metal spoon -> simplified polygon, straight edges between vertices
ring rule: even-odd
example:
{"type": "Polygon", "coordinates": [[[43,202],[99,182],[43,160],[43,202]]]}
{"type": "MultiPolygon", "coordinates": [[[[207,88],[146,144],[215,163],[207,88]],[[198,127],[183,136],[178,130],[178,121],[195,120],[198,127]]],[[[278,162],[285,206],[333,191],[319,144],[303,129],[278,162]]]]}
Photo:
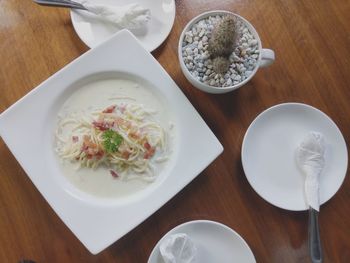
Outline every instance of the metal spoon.
{"type": "Polygon", "coordinates": [[[310,207],[309,210],[309,251],[312,263],[321,263],[322,261],[322,249],[319,230],[318,217],[318,212],[314,209],[310,207]]]}
{"type": "Polygon", "coordinates": [[[321,133],[312,131],[308,133],[298,147],[296,154],[296,159],[298,166],[305,176],[306,175],[304,188],[307,202],[309,207],[308,238],[309,248],[309,253],[312,263],[322,263],[322,250],[319,230],[318,217],[318,212],[320,203],[319,196],[319,177],[325,165],[325,141],[323,136],[321,133]]]}
{"type": "Polygon", "coordinates": [[[61,7],[78,9],[85,10],[87,10],[88,9],[81,4],[70,0],[32,0],[36,3],[40,5],[47,6],[61,7]]]}

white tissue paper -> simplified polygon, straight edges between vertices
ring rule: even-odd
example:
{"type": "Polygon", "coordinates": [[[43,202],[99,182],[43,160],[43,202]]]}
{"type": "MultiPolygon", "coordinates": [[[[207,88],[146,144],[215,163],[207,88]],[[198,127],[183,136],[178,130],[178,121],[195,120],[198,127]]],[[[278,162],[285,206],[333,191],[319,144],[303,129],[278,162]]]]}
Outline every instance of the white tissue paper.
{"type": "Polygon", "coordinates": [[[325,164],[325,160],[324,156],[325,150],[325,145],[324,138],[322,134],[317,132],[310,132],[304,139],[299,146],[297,150],[297,160],[299,167],[306,177],[305,180],[305,191],[307,204],[315,210],[319,211],[320,202],[319,201],[319,177],[325,164]]]}
{"type": "Polygon", "coordinates": [[[179,234],[174,234],[170,236],[166,239],[160,244],[160,252],[163,259],[165,263],[194,263],[196,257],[197,251],[196,247],[194,243],[187,234],[181,233],[177,233],[179,234]]]}
{"type": "Polygon", "coordinates": [[[79,2],[85,6],[88,10],[90,12],[96,15],[104,20],[112,23],[120,28],[135,29],[143,27],[150,20],[151,16],[150,10],[136,3],[133,3],[122,6],[112,6],[108,5],[94,4],[88,0],[80,0],[79,2]]]}

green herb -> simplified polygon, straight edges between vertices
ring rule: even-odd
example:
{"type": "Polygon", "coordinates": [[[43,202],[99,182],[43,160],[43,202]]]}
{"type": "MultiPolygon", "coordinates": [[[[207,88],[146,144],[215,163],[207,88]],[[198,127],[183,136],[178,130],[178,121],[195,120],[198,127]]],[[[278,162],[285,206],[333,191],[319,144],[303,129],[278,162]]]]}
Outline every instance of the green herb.
{"type": "Polygon", "coordinates": [[[123,138],[121,135],[114,131],[110,129],[105,131],[104,131],[102,135],[104,148],[106,152],[113,153],[118,151],[118,147],[119,147],[123,140],[123,138]]]}

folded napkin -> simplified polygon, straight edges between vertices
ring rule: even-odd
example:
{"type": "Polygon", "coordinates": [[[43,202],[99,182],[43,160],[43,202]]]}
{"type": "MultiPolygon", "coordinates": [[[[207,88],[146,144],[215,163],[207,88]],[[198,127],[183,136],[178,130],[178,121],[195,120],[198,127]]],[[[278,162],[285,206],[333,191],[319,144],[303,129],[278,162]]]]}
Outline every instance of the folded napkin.
{"type": "Polygon", "coordinates": [[[163,259],[165,263],[194,263],[196,258],[197,250],[195,245],[192,240],[187,236],[189,235],[182,233],[178,233],[180,234],[175,234],[170,236],[160,244],[160,252],[163,259]]]}
{"type": "Polygon", "coordinates": [[[132,29],[136,29],[141,27],[145,25],[149,21],[151,17],[150,10],[136,3],[132,3],[127,5],[121,6],[113,6],[107,5],[95,4],[88,0],[78,0],[88,11],[96,15],[102,19],[106,21],[110,22],[117,26],[121,28],[132,29]]]}
{"type": "Polygon", "coordinates": [[[322,134],[317,132],[310,132],[304,139],[299,146],[297,150],[297,162],[299,167],[306,177],[305,180],[305,185],[306,201],[309,206],[318,211],[319,211],[320,202],[319,201],[319,177],[325,164],[325,160],[324,156],[325,150],[325,145],[324,138],[322,134]]]}

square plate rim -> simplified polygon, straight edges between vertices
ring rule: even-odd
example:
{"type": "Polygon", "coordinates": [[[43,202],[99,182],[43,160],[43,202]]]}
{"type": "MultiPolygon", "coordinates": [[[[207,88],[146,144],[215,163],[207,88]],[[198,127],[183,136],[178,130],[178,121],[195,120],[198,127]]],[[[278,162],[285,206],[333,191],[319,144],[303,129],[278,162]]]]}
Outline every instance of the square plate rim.
{"type": "MultiPolygon", "coordinates": [[[[0,134],[6,144],[33,183],[59,217],[85,246],[91,253],[96,254],[104,249],[116,241],[142,222],[156,211],[179,192],[214,160],[222,153],[223,147],[207,125],[170,76],[152,55],[144,49],[136,38],[128,30],[122,30],[117,33],[110,39],[106,41],[97,47],[88,51],[77,58],[43,82],[0,114],[0,134]],[[92,241],[88,234],[84,234],[82,230],[77,231],[76,225],[71,222],[72,218],[67,218],[65,210],[65,205],[57,205],[50,193],[46,192],[38,180],[44,178],[33,174],[33,167],[27,164],[26,157],[26,153],[21,153],[21,149],[14,143],[13,139],[7,130],[19,124],[12,123],[11,116],[21,113],[31,115],[25,112],[27,104],[41,96],[47,96],[51,84],[58,81],[64,72],[69,72],[71,68],[81,64],[85,58],[97,56],[105,51],[102,50],[124,38],[133,43],[134,47],[143,53],[148,62],[154,66],[158,67],[158,73],[164,77],[168,82],[172,84],[173,91],[176,96],[180,96],[184,104],[191,109],[191,115],[198,119],[206,135],[211,140],[207,147],[211,151],[205,161],[193,170],[191,175],[186,175],[186,179],[177,185],[173,186],[170,194],[163,196],[161,201],[155,202],[145,215],[130,224],[126,231],[122,231],[117,235],[112,235],[107,238],[102,238],[97,242],[92,241]]],[[[75,81],[85,76],[75,77],[75,81]]],[[[61,91],[63,91],[70,85],[66,85],[61,91]]],[[[51,100],[56,100],[53,94],[51,100]]],[[[45,170],[45,166],[40,168],[45,170]]],[[[101,212],[101,208],[96,210],[101,212]]],[[[87,213],[85,208],[83,212],[87,213]]]]}

